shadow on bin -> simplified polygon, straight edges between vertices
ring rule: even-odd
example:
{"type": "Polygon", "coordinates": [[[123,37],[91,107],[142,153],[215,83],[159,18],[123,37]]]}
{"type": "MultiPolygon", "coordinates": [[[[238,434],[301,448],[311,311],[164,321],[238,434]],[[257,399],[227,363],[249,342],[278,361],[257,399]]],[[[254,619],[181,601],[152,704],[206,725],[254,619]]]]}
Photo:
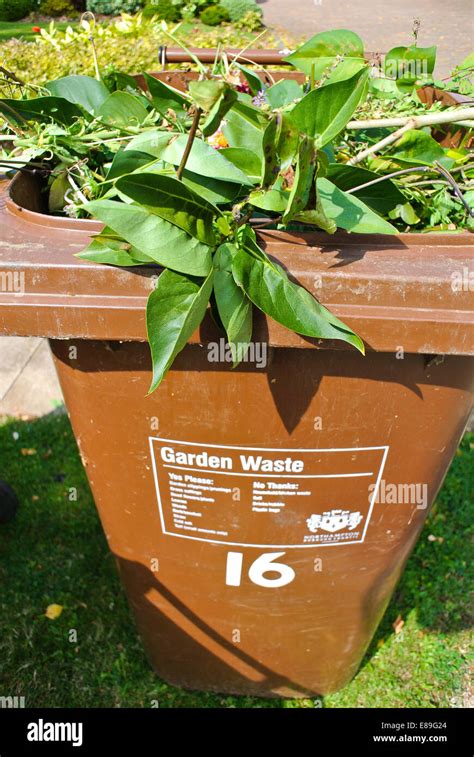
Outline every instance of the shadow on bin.
{"type": "Polygon", "coordinates": [[[149,656],[158,674],[173,685],[223,692],[272,696],[302,696],[325,694],[338,690],[354,675],[388,603],[460,439],[470,410],[473,377],[470,358],[452,354],[440,358],[411,353],[398,360],[394,354],[369,352],[365,359],[342,350],[272,348],[272,358],[264,371],[245,364],[234,370],[226,363],[210,363],[205,345],[189,345],[179,356],[159,390],[148,398],[149,356],[146,344],[74,340],[70,342],[53,340],[52,347],[75,433],[109,543],[119,562],[122,578],[149,656]],[[270,458],[304,459],[308,476],[243,474],[235,476],[240,455],[270,458]],[[195,454],[221,455],[234,463],[233,471],[202,469],[195,454]],[[262,508],[259,488],[266,482],[286,485],[271,501],[273,508],[262,508]],[[351,518],[363,525],[340,529],[335,519],[351,518]],[[398,490],[396,502],[384,498],[390,486],[398,490]],[[306,495],[291,500],[289,484],[306,495]],[[239,498],[233,502],[230,489],[239,488],[239,498]],[[263,575],[257,570],[261,560],[267,561],[263,575]],[[329,521],[328,531],[312,525],[329,521]],[[411,495],[421,487],[423,499],[411,495]],[[212,503],[204,495],[210,485],[212,503]],[[175,451],[186,455],[183,465],[175,451]],[[69,347],[77,347],[72,360],[69,347]]]}

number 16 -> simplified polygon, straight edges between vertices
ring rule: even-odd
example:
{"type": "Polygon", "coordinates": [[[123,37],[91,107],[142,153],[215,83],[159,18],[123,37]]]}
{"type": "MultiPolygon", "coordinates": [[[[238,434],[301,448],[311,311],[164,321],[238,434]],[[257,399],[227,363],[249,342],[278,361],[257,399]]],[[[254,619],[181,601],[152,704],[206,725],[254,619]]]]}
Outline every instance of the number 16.
{"type": "MultiPolygon", "coordinates": [[[[273,561],[285,554],[285,552],[274,552],[261,554],[251,565],[248,572],[248,576],[253,583],[266,588],[278,588],[286,585],[292,582],[296,575],[294,570],[289,565],[273,561]],[[278,573],[280,577],[274,578],[265,578],[264,574],[269,572],[278,573]]],[[[241,581],[244,554],[239,552],[228,552],[227,556],[226,573],[226,584],[230,586],[241,586],[241,581]]]]}

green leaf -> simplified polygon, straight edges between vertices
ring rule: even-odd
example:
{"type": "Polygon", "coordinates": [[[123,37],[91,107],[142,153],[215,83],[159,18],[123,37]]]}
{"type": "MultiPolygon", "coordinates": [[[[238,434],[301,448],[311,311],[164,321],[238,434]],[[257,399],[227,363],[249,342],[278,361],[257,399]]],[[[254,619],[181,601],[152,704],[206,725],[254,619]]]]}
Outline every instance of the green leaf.
{"type": "Polygon", "coordinates": [[[452,73],[451,84],[457,84],[459,93],[465,95],[472,97],[474,97],[474,51],[466,56],[460,64],[456,67],[452,73]]]}
{"type": "Polygon", "coordinates": [[[205,314],[212,290],[212,271],[203,282],[171,271],[166,269],[159,277],[155,290],[151,292],[147,304],[147,329],[153,365],[153,376],[149,394],[158,387],[177,355],[184,347],[201,322],[205,314]]]}
{"type": "Polygon", "coordinates": [[[182,178],[182,182],[188,187],[212,204],[217,205],[236,201],[238,197],[243,196],[248,188],[232,182],[227,182],[202,176],[192,172],[186,168],[183,173],[182,178]]]}
{"type": "Polygon", "coordinates": [[[205,122],[201,128],[203,135],[207,137],[212,135],[218,130],[221,123],[224,118],[237,99],[237,95],[236,91],[226,84],[224,87],[220,96],[211,109],[205,122]]]}
{"type": "Polygon", "coordinates": [[[242,65],[236,62],[236,67],[243,73],[252,95],[257,95],[259,91],[266,90],[265,85],[257,74],[249,68],[242,65]]]}
{"type": "Polygon", "coordinates": [[[221,245],[217,250],[214,256],[214,292],[219,315],[227,335],[227,339],[231,349],[234,367],[241,362],[247,351],[252,335],[252,304],[240,287],[236,284],[232,272],[232,261],[237,252],[235,245],[226,243],[221,245]]]}
{"type": "Polygon", "coordinates": [[[368,84],[369,72],[367,67],[349,79],[325,86],[310,92],[298,103],[288,115],[289,121],[300,131],[316,139],[316,145],[318,149],[329,143],[343,130],[357,108],[366,96],[368,84]]]}
{"type": "Polygon", "coordinates": [[[216,243],[212,224],[215,216],[219,214],[218,209],[175,178],[163,175],[146,173],[137,173],[120,178],[116,183],[117,189],[141,205],[145,206],[157,215],[182,229],[203,243],[212,246],[216,243]]]}
{"type": "Polygon", "coordinates": [[[78,118],[91,117],[78,106],[60,97],[48,96],[25,100],[20,100],[4,98],[0,99],[0,113],[11,123],[21,126],[24,121],[48,122],[53,121],[66,126],[71,126],[78,118]]]}
{"type": "Polygon", "coordinates": [[[464,58],[462,62],[455,67],[453,73],[461,71],[465,71],[465,70],[474,68],[474,52],[471,52],[464,58]]]}
{"type": "Polygon", "coordinates": [[[332,72],[330,78],[331,82],[340,81],[353,76],[359,70],[365,66],[363,42],[357,34],[348,30],[341,29],[317,34],[284,59],[309,76],[313,74],[317,81],[334,63],[336,56],[344,56],[344,58],[332,72]]]}
{"type": "Polygon", "coordinates": [[[219,153],[247,176],[253,183],[257,183],[260,179],[261,173],[261,168],[262,160],[258,155],[247,149],[230,147],[219,150],[219,153]]]}
{"type": "Polygon", "coordinates": [[[206,138],[214,133],[218,129],[221,122],[227,112],[237,100],[237,92],[228,84],[224,81],[216,79],[210,79],[202,81],[190,81],[188,86],[189,92],[196,105],[209,115],[202,127],[202,132],[206,138]]]}
{"type": "Polygon", "coordinates": [[[216,222],[216,226],[219,231],[223,236],[227,237],[231,235],[233,231],[233,229],[229,222],[229,215],[223,215],[218,218],[216,222]]]}
{"type": "Polygon", "coordinates": [[[398,141],[392,151],[384,156],[403,165],[431,165],[437,160],[447,168],[451,167],[454,161],[447,157],[445,150],[427,133],[423,131],[415,129],[411,129],[404,133],[398,141]]]}
{"type": "Polygon", "coordinates": [[[288,224],[296,214],[304,210],[308,202],[313,184],[317,161],[317,155],[314,140],[304,135],[301,139],[298,154],[294,182],[289,195],[288,204],[286,211],[282,219],[282,224],[288,224]]]}
{"type": "Polygon", "coordinates": [[[243,95],[243,97],[248,98],[248,102],[240,101],[240,100],[236,102],[232,110],[232,114],[236,113],[249,123],[261,129],[265,128],[268,118],[267,114],[258,107],[253,105],[251,97],[248,95],[243,95]]]}
{"type": "Polygon", "coordinates": [[[63,210],[65,205],[65,193],[70,190],[71,186],[68,180],[68,176],[67,169],[59,173],[53,180],[49,188],[48,203],[48,208],[50,213],[58,212],[63,210]]]}
{"type": "Polygon", "coordinates": [[[108,97],[110,93],[106,86],[100,81],[92,77],[80,75],[70,75],[47,83],[43,86],[54,96],[66,99],[69,103],[73,103],[82,106],[88,113],[95,114],[102,104],[108,97]]]}
{"type": "MultiPolygon", "coordinates": [[[[236,167],[222,155],[220,150],[215,149],[201,139],[194,139],[191,151],[186,164],[186,168],[194,173],[200,174],[206,177],[248,185],[252,184],[245,173],[236,167]]],[[[183,135],[174,140],[162,153],[162,159],[177,166],[180,162],[187,142],[187,135],[183,135]]]]}
{"type": "Polygon", "coordinates": [[[146,153],[134,150],[125,150],[121,149],[116,153],[106,176],[106,180],[108,181],[133,172],[151,163],[151,156],[146,153]]]}
{"type": "MultiPolygon", "coordinates": [[[[199,138],[195,138],[186,165],[187,169],[202,176],[247,185],[252,183],[245,173],[235,166],[222,155],[222,151],[217,150],[199,138]]],[[[146,152],[175,166],[180,164],[188,139],[186,134],[177,136],[164,132],[154,131],[156,132],[145,132],[132,140],[126,149],[133,149],[146,152]]]]}
{"type": "Polygon", "coordinates": [[[263,190],[257,189],[250,193],[248,200],[251,205],[260,209],[278,213],[283,213],[287,208],[290,195],[290,192],[275,186],[268,190],[263,190]]]}
{"type": "Polygon", "coordinates": [[[436,56],[436,46],[424,48],[413,45],[409,47],[400,47],[392,48],[386,55],[384,61],[384,69],[385,75],[396,80],[397,87],[404,92],[411,91],[417,81],[428,78],[433,71],[435,66],[436,56]]]}
{"type": "Polygon", "coordinates": [[[226,121],[227,123],[221,128],[231,148],[247,149],[262,158],[262,147],[263,133],[265,126],[265,122],[262,122],[261,113],[257,116],[251,108],[240,103],[234,106],[227,115],[226,121]]]}
{"type": "Polygon", "coordinates": [[[244,249],[240,249],[233,259],[232,270],[235,281],[244,291],[250,300],[266,314],[289,329],[305,336],[323,339],[336,339],[348,342],[364,354],[364,346],[361,339],[322,305],[304,288],[290,280],[283,269],[268,259],[262,251],[260,257],[256,257],[244,249]]]}
{"type": "Polygon", "coordinates": [[[261,186],[266,187],[274,183],[278,175],[280,166],[279,156],[277,152],[278,136],[281,125],[282,119],[280,114],[272,114],[263,135],[262,145],[263,155],[263,163],[261,181],[261,186]]]}
{"type": "Polygon", "coordinates": [[[327,217],[322,204],[321,199],[317,193],[316,196],[316,208],[303,211],[295,215],[294,220],[300,222],[314,225],[323,230],[327,233],[332,234],[337,230],[337,225],[335,221],[327,217]]]}
{"type": "Polygon", "coordinates": [[[316,181],[318,194],[323,209],[327,217],[334,220],[338,227],[352,232],[363,233],[392,234],[397,233],[397,229],[352,194],[348,194],[342,191],[326,178],[320,178],[316,181]]]}
{"type": "Polygon", "coordinates": [[[156,215],[147,208],[132,204],[126,204],[111,200],[95,200],[85,206],[92,216],[103,222],[117,234],[138,250],[151,258],[154,262],[180,272],[198,276],[206,276],[210,271],[212,262],[210,249],[177,227],[156,215]]]}
{"type": "Polygon", "coordinates": [[[276,109],[281,108],[293,102],[294,100],[301,99],[303,95],[302,87],[294,79],[282,79],[264,91],[266,96],[266,97],[272,109],[276,109]]]}
{"type": "Polygon", "coordinates": [[[150,75],[145,73],[144,77],[150,93],[153,107],[164,117],[168,116],[169,109],[175,112],[178,118],[182,119],[186,117],[190,102],[182,93],[156,78],[150,75]]]}
{"type": "Polygon", "coordinates": [[[213,79],[212,80],[190,81],[188,85],[189,92],[195,104],[204,111],[207,112],[211,111],[215,104],[219,101],[228,85],[223,80],[213,79]]]}
{"type": "Polygon", "coordinates": [[[287,169],[293,162],[298,149],[300,138],[299,130],[293,125],[290,119],[290,114],[283,112],[282,115],[282,125],[280,130],[277,150],[281,161],[281,170],[283,171],[287,169]]]}
{"type": "Polygon", "coordinates": [[[141,253],[137,252],[138,257],[134,258],[134,248],[129,244],[121,239],[108,236],[105,234],[101,234],[94,237],[88,246],[82,252],[74,254],[76,257],[93,262],[124,267],[132,267],[138,265],[146,265],[155,262],[149,258],[147,260],[141,253]]]}
{"type": "Polygon", "coordinates": [[[109,95],[96,111],[96,116],[109,123],[120,126],[141,125],[148,115],[148,111],[139,98],[127,92],[117,91],[109,95]]]}
{"type": "Polygon", "coordinates": [[[369,83],[369,92],[374,93],[378,99],[396,99],[400,100],[404,97],[404,93],[398,88],[396,82],[392,80],[380,76],[376,77],[370,78],[369,83]]]}
{"type": "MultiPolygon", "coordinates": [[[[387,213],[394,208],[397,204],[405,202],[405,197],[392,180],[387,179],[351,194],[382,215],[387,213]]],[[[331,163],[328,170],[327,178],[343,191],[347,191],[381,177],[381,175],[367,169],[356,166],[350,166],[343,164],[331,163]]]]}
{"type": "Polygon", "coordinates": [[[119,90],[132,92],[131,93],[143,96],[143,91],[134,77],[121,71],[112,70],[103,76],[102,80],[109,92],[117,91],[119,90]]]}
{"type": "Polygon", "coordinates": [[[405,202],[405,203],[397,205],[389,214],[389,218],[395,219],[399,218],[408,225],[413,225],[421,221],[412,206],[409,202],[405,202]]]}
{"type": "Polygon", "coordinates": [[[158,130],[148,130],[141,133],[129,141],[125,147],[125,151],[138,151],[146,153],[153,157],[161,158],[162,153],[171,142],[177,138],[177,134],[166,131],[162,131],[158,130]]]}

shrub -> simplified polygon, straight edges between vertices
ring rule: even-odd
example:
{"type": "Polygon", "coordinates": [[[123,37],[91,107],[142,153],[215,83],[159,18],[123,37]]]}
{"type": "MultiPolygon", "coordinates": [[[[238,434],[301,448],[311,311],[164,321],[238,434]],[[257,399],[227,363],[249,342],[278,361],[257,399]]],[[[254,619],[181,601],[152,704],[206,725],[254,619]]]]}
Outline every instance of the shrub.
{"type": "Polygon", "coordinates": [[[254,11],[248,11],[242,18],[234,23],[234,25],[237,30],[248,31],[252,32],[257,31],[262,27],[262,14],[254,11]]]}
{"type": "Polygon", "coordinates": [[[221,23],[230,21],[230,17],[228,11],[224,8],[220,6],[215,5],[211,5],[203,11],[200,15],[200,20],[205,24],[209,26],[216,26],[221,23]]]}
{"type": "Polygon", "coordinates": [[[170,0],[158,0],[155,2],[149,3],[145,8],[143,12],[145,17],[149,18],[150,17],[155,16],[164,21],[173,23],[179,21],[181,18],[181,13],[179,7],[170,0]]]}
{"type": "MultiPolygon", "coordinates": [[[[94,76],[94,65],[87,29],[79,25],[73,29],[61,30],[56,27],[45,29],[30,42],[21,38],[13,38],[0,44],[1,64],[28,83],[39,84],[72,74],[83,74],[94,76]]],[[[136,15],[125,21],[99,22],[95,26],[100,69],[104,77],[109,71],[118,70],[128,73],[157,70],[157,45],[169,43],[167,36],[142,16],[136,15]]],[[[197,21],[193,35],[193,45],[197,47],[215,48],[220,43],[227,48],[243,48],[249,41],[249,32],[238,31],[232,26],[204,27],[197,21]]],[[[256,47],[282,45],[282,40],[268,33],[264,42],[259,41],[256,47]]],[[[296,46],[295,39],[286,34],[282,39],[285,46],[291,48],[296,46]]]]}
{"type": "Polygon", "coordinates": [[[220,5],[228,11],[231,21],[233,22],[240,21],[248,12],[256,13],[261,17],[263,12],[254,0],[220,0],[220,5]]]}
{"type": "Polygon", "coordinates": [[[39,12],[45,15],[54,17],[61,16],[77,16],[77,12],[71,0],[43,0],[39,7],[39,12]]]}
{"type": "Polygon", "coordinates": [[[17,21],[28,15],[36,5],[35,0],[0,0],[0,21],[17,21]]]}
{"type": "Polygon", "coordinates": [[[140,0],[87,0],[86,5],[87,10],[96,14],[111,15],[119,15],[121,12],[132,13],[139,11],[143,4],[140,0]]]}

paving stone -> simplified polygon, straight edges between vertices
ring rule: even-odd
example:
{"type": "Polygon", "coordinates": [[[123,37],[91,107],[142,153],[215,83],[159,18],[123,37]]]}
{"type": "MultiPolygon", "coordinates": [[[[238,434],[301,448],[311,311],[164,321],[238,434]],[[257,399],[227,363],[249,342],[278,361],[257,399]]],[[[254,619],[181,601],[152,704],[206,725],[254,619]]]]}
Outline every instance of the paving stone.
{"type": "Polygon", "coordinates": [[[372,52],[386,52],[397,45],[409,45],[412,41],[412,24],[415,17],[422,21],[417,43],[421,47],[437,45],[438,51],[435,73],[439,77],[448,76],[455,65],[472,52],[474,37],[474,17],[472,0],[451,0],[447,2],[439,0],[399,0],[395,3],[367,0],[356,2],[352,0],[299,0],[292,2],[285,0],[260,0],[265,23],[307,38],[320,31],[342,28],[352,30],[360,35],[364,41],[366,49],[372,52]]]}
{"type": "Polygon", "coordinates": [[[31,416],[39,416],[51,411],[63,401],[61,390],[54,366],[52,357],[47,340],[36,339],[0,337],[0,417],[5,415],[16,416],[22,415],[31,416]],[[17,368],[15,373],[15,360],[17,368]]]}

